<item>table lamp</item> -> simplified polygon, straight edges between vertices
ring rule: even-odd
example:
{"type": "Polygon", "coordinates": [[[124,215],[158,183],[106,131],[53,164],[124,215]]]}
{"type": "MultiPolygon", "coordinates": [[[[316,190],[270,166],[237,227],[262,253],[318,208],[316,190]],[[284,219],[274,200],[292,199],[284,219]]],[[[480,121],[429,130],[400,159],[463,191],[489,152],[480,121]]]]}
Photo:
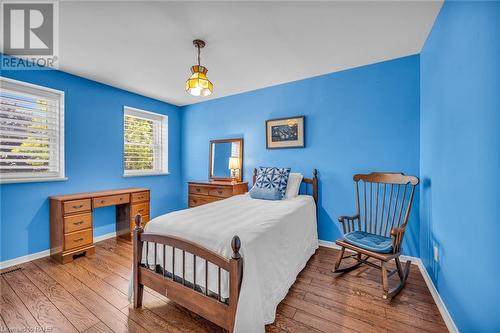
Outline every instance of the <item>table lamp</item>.
{"type": "Polygon", "coordinates": [[[236,182],[237,180],[237,169],[238,171],[240,167],[239,158],[237,157],[230,157],[229,160],[229,165],[228,167],[231,171],[231,180],[232,182],[236,182]]]}

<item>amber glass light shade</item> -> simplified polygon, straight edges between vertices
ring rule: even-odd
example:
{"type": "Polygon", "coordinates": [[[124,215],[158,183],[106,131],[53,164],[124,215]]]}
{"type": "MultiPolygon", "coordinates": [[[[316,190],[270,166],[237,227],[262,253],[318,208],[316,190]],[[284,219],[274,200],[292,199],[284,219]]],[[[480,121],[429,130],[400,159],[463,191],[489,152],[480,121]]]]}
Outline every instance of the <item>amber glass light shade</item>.
{"type": "Polygon", "coordinates": [[[237,157],[230,157],[229,160],[228,169],[239,169],[239,158],[237,157]]]}
{"type": "Polygon", "coordinates": [[[196,65],[191,67],[192,74],[186,82],[186,91],[190,94],[194,96],[208,96],[212,94],[213,90],[213,86],[212,82],[208,79],[206,75],[207,71],[208,71],[206,67],[200,65],[196,65]]]}

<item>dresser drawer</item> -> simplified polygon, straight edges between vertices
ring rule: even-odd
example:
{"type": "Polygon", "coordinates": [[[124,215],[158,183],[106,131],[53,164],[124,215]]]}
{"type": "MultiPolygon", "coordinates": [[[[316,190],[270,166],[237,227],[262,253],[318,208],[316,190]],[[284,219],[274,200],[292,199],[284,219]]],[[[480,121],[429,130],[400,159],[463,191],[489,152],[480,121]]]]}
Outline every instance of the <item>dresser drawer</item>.
{"type": "Polygon", "coordinates": [[[93,205],[95,208],[107,206],[116,205],[122,204],[131,202],[130,201],[130,195],[128,194],[124,194],[120,195],[117,195],[102,197],[93,198],[93,205]]]}
{"type": "Polygon", "coordinates": [[[226,198],[232,196],[233,192],[232,188],[226,187],[215,187],[209,189],[208,195],[213,196],[226,198]]]}
{"type": "Polygon", "coordinates": [[[93,240],[92,229],[87,229],[79,231],[78,231],[67,234],[64,235],[64,250],[69,250],[87,245],[92,244],[93,240]]]}
{"type": "Polygon", "coordinates": [[[68,233],[76,231],[85,229],[93,227],[92,226],[92,213],[87,213],[83,214],[80,214],[64,217],[64,233],[68,233]]]}
{"type": "Polygon", "coordinates": [[[150,196],[149,193],[150,192],[140,192],[136,193],[132,193],[131,196],[131,200],[134,204],[136,202],[149,201],[150,196]]]}
{"type": "Polygon", "coordinates": [[[189,185],[189,193],[191,194],[208,195],[209,191],[209,188],[203,186],[193,185],[189,185]]]}
{"type": "Polygon", "coordinates": [[[135,217],[138,213],[142,215],[142,216],[147,215],[149,215],[149,211],[150,207],[149,206],[149,202],[144,202],[146,203],[134,204],[131,207],[131,213],[130,215],[131,219],[135,219],[135,217]]]}
{"type": "Polygon", "coordinates": [[[83,200],[78,200],[68,201],[64,202],[63,206],[64,208],[64,214],[80,212],[89,211],[91,210],[91,200],[89,199],[81,199],[83,200]]]}
{"type": "Polygon", "coordinates": [[[198,206],[212,202],[221,200],[224,199],[220,197],[206,196],[200,195],[202,196],[194,195],[190,195],[189,198],[189,207],[194,207],[198,206]]]}

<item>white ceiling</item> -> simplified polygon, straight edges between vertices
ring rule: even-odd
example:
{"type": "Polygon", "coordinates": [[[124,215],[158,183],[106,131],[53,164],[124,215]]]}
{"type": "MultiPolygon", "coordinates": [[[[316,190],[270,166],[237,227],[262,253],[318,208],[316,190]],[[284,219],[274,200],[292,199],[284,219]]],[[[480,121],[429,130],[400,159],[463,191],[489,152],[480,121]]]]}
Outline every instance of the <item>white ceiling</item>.
{"type": "Polygon", "coordinates": [[[209,98],[216,98],[376,62],[419,53],[442,4],[442,1],[338,2],[120,2],[113,1],[98,2],[60,2],[60,69],[78,75],[178,105],[195,103],[207,99],[192,97],[183,89],[191,67],[196,61],[196,50],[192,44],[192,39],[201,38],[208,43],[202,51],[202,63],[209,69],[208,76],[214,84],[214,94],[209,98]]]}

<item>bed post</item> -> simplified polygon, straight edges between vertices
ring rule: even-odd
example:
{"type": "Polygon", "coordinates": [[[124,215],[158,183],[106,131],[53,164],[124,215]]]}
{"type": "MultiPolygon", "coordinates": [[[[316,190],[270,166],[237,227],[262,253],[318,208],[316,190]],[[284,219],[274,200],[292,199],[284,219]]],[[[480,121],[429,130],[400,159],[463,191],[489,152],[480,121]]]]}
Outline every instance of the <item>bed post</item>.
{"type": "Polygon", "coordinates": [[[232,248],[233,252],[230,262],[229,301],[229,311],[228,322],[227,327],[229,332],[233,332],[234,328],[236,312],[240,290],[240,286],[242,278],[243,260],[239,251],[241,246],[241,242],[239,236],[234,236],[231,243],[232,248]]]}
{"type": "Polygon", "coordinates": [[[135,218],[135,226],[133,238],[133,296],[134,308],[138,308],[142,306],[143,294],[144,285],[139,283],[139,270],[141,263],[143,243],[140,239],[140,235],[143,231],[141,224],[142,217],[138,213],[135,218]]]}
{"type": "Polygon", "coordinates": [[[317,169],[313,169],[313,197],[317,205],[318,201],[318,182],[317,173],[317,169]]]}

